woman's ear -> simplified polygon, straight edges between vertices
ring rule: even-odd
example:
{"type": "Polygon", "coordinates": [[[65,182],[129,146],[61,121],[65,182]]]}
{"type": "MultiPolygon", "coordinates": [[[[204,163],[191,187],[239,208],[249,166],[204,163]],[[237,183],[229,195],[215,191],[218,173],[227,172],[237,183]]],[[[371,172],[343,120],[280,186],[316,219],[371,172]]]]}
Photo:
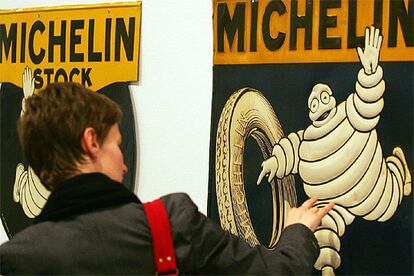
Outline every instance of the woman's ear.
{"type": "Polygon", "coordinates": [[[82,148],[86,155],[87,155],[92,159],[96,158],[100,149],[100,145],[98,141],[96,132],[93,127],[89,127],[84,130],[84,131],[81,138],[81,144],[82,148]]]}

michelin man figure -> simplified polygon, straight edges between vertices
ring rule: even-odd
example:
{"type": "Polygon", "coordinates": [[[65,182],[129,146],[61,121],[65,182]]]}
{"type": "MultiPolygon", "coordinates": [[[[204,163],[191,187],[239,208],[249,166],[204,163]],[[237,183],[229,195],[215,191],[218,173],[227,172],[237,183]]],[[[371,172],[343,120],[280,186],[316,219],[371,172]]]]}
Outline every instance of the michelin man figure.
{"type": "Polygon", "coordinates": [[[271,182],[274,177],[281,178],[291,174],[299,174],[303,181],[305,191],[308,196],[318,198],[318,207],[323,207],[331,200],[337,204],[323,220],[321,226],[314,232],[322,251],[314,267],[322,271],[322,275],[334,275],[334,270],[340,266],[340,237],[344,234],[346,226],[352,223],[356,216],[362,217],[366,220],[384,222],[392,217],[404,196],[410,195],[412,187],[411,175],[402,149],[398,147],[394,148],[392,155],[385,158],[375,128],[378,123],[384,104],[383,95],[385,88],[382,68],[378,64],[382,38],[380,30],[372,27],[365,30],[365,50],[358,47],[357,52],[363,68],[359,71],[356,86],[356,92],[349,95],[347,100],[337,105],[332,91],[328,85],[319,83],[314,86],[308,99],[309,115],[312,124],[304,130],[292,133],[282,139],[273,147],[272,156],[262,163],[262,170],[257,180],[258,185],[266,175],[271,182]]]}
{"type": "MultiPolygon", "coordinates": [[[[19,163],[16,167],[15,181],[13,191],[13,198],[16,203],[20,203],[26,216],[32,218],[38,216],[43,208],[50,193],[41,182],[38,177],[30,166],[29,166],[27,171],[23,163],[19,163]]],[[[22,101],[22,108],[20,116],[24,115],[25,109],[25,99],[33,95],[34,91],[34,78],[32,78],[32,73],[30,68],[26,67],[23,73],[23,89],[24,97],[22,101]]]]}

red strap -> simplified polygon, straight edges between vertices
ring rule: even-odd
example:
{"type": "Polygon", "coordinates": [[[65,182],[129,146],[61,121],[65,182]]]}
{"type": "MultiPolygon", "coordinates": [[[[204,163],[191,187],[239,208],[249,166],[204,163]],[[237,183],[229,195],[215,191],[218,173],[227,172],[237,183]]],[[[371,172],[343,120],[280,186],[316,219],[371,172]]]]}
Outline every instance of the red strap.
{"type": "Polygon", "coordinates": [[[145,203],[143,205],[149,224],[153,242],[154,260],[155,265],[157,269],[157,273],[160,275],[177,275],[178,271],[176,265],[176,260],[174,247],[169,220],[163,202],[159,199],[158,199],[151,202],[145,203]]]}

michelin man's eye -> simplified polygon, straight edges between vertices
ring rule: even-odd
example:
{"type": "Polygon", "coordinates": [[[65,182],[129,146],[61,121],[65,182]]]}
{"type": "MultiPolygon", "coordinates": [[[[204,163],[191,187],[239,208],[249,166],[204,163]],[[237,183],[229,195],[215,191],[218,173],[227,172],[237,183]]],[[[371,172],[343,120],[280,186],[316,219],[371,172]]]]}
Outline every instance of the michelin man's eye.
{"type": "Polygon", "coordinates": [[[330,97],[329,93],[325,91],[324,90],[321,94],[321,97],[320,95],[322,103],[325,104],[329,103],[330,97]]]}
{"type": "Polygon", "coordinates": [[[312,100],[310,106],[310,110],[313,114],[314,113],[318,110],[319,104],[318,98],[317,100],[316,98],[312,100]]]}

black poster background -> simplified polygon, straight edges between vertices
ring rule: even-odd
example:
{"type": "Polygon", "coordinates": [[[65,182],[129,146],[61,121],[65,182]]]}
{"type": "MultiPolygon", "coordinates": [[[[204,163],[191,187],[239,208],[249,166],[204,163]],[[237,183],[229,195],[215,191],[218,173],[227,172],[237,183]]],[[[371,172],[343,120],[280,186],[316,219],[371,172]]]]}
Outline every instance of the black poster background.
{"type": "MultiPolygon", "coordinates": [[[[308,115],[307,99],[314,84],[322,82],[328,84],[332,90],[338,106],[349,94],[355,92],[355,83],[357,79],[358,70],[362,68],[360,63],[313,63],[311,64],[270,64],[248,65],[214,65],[213,70],[213,91],[210,148],[208,215],[219,222],[215,185],[215,158],[217,125],[224,105],[232,93],[243,87],[250,87],[261,91],[271,104],[282,126],[285,135],[305,128],[311,124],[308,115]]],[[[400,274],[413,275],[413,192],[407,197],[403,197],[401,204],[391,219],[383,223],[366,221],[359,217],[355,218],[354,222],[346,227],[345,233],[341,238],[341,265],[335,272],[339,275],[393,275],[400,274]]],[[[404,150],[410,170],[413,173],[413,124],[414,62],[383,62],[379,64],[383,67],[386,86],[384,98],[385,106],[381,114],[380,121],[376,128],[385,158],[391,154],[394,147],[399,146],[404,150]]],[[[244,158],[245,174],[244,183],[249,211],[256,234],[261,244],[267,244],[272,226],[271,191],[269,185],[256,185],[256,181],[261,169],[260,165],[263,161],[260,150],[253,138],[247,138],[244,158]]],[[[298,204],[307,199],[299,176],[295,176],[298,204]]],[[[315,270],[314,274],[321,274],[315,270]]]]}
{"type": "MultiPolygon", "coordinates": [[[[27,164],[22,153],[18,140],[16,127],[16,123],[20,115],[23,92],[22,88],[10,83],[2,83],[0,91],[0,154],[0,204],[1,220],[8,236],[11,237],[28,226],[32,224],[32,220],[26,217],[20,204],[13,201],[13,187],[15,179],[15,173],[16,165],[20,162],[24,163],[27,170],[27,164]]],[[[108,85],[97,91],[109,97],[119,105],[123,113],[122,119],[120,125],[120,131],[123,137],[121,147],[124,154],[124,159],[125,163],[128,167],[128,171],[124,177],[124,184],[129,190],[134,191],[135,183],[136,161],[136,139],[134,118],[133,111],[128,83],[124,82],[117,82],[108,85]]]]}

